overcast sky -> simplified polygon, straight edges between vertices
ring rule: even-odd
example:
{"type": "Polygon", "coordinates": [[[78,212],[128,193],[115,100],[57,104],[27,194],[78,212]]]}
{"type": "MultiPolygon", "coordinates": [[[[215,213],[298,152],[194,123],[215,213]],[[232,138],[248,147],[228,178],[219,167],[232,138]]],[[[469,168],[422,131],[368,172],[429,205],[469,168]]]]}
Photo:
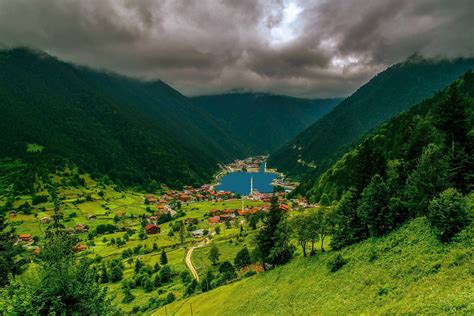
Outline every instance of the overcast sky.
{"type": "Polygon", "coordinates": [[[79,1],[57,0],[0,0],[0,45],[4,47],[27,46],[43,50],[69,61],[147,79],[161,79],[187,95],[194,95],[225,92],[234,89],[262,91],[306,97],[346,96],[387,66],[402,61],[414,53],[430,57],[474,56],[474,0],[305,0],[265,0],[197,0],[193,1],[165,0],[99,0],[79,1]]]}

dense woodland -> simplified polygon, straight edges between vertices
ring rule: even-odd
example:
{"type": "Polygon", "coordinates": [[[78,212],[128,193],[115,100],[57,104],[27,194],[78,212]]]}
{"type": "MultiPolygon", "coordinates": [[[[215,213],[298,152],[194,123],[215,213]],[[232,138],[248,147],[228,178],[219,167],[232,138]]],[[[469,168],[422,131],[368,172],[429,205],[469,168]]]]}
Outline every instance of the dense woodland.
{"type": "Polygon", "coordinates": [[[318,177],[348,151],[359,142],[361,137],[370,130],[380,124],[406,110],[444,88],[465,72],[474,67],[474,59],[461,59],[449,61],[443,60],[438,61],[422,59],[415,56],[408,60],[390,67],[377,75],[337,106],[329,113],[271,155],[269,159],[269,165],[277,168],[286,174],[302,179],[301,192],[307,191],[318,177]]]}
{"type": "Polygon", "coordinates": [[[468,203],[472,211],[472,191],[474,183],[474,74],[468,72],[448,88],[377,128],[373,131],[354,149],[346,154],[321,176],[307,195],[310,200],[317,201],[326,206],[335,203],[334,212],[335,228],[332,238],[332,247],[339,248],[372,236],[376,237],[384,234],[410,219],[419,216],[428,216],[443,239],[448,240],[468,222],[468,203]],[[447,220],[452,227],[448,228],[437,222],[447,220]]]}
{"type": "Polygon", "coordinates": [[[38,166],[30,166],[31,159],[41,160],[43,167],[54,170],[57,164],[66,162],[78,165],[83,171],[91,173],[95,177],[107,177],[119,185],[144,187],[149,189],[156,188],[162,183],[175,187],[186,185],[201,184],[209,180],[219,163],[245,154],[245,149],[231,138],[208,114],[194,106],[188,99],[162,82],[143,82],[109,74],[94,71],[62,62],[48,55],[24,49],[0,51],[0,127],[2,134],[0,141],[0,159],[13,158],[32,170],[38,166]],[[35,159],[27,148],[29,144],[36,145],[35,159]]]}
{"type": "Polygon", "coordinates": [[[267,154],[272,152],[283,145],[334,108],[343,99],[306,99],[284,96],[259,93],[230,93],[226,94],[195,97],[191,99],[193,103],[209,112],[214,118],[225,126],[254,154],[267,154]]]}

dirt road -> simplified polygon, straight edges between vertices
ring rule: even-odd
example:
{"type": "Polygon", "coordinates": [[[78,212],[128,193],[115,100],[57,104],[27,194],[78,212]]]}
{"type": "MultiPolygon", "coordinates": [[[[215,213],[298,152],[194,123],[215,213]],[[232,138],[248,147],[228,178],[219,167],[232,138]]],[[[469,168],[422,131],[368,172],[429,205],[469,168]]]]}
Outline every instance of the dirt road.
{"type": "Polygon", "coordinates": [[[185,259],[185,263],[187,267],[191,273],[194,278],[198,281],[199,281],[199,275],[196,270],[192,262],[192,254],[194,250],[195,249],[201,247],[205,245],[210,241],[208,240],[210,239],[206,238],[205,239],[195,246],[192,246],[188,251],[186,254],[185,259]]]}

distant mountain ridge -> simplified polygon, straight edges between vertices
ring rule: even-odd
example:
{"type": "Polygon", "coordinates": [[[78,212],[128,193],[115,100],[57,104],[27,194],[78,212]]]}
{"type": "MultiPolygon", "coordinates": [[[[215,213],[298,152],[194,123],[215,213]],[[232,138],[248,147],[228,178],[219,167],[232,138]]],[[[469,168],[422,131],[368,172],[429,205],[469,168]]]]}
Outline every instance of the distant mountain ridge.
{"type": "Polygon", "coordinates": [[[376,76],[337,106],[328,114],[316,122],[270,156],[268,165],[295,177],[305,178],[309,189],[317,178],[348,150],[354,146],[361,137],[371,129],[432,95],[449,84],[468,70],[474,68],[474,59],[440,60],[436,61],[413,58],[407,61],[390,67],[376,76]]]}
{"type": "Polygon", "coordinates": [[[218,163],[246,155],[245,148],[237,142],[208,114],[192,104],[187,98],[161,81],[146,82],[97,71],[63,62],[44,53],[39,53],[26,49],[0,50],[0,128],[2,132],[0,139],[0,158],[12,157],[26,160],[30,158],[25,149],[27,144],[34,143],[45,147],[40,156],[49,159],[66,159],[76,164],[82,169],[97,176],[107,176],[118,183],[129,185],[141,185],[152,182],[178,187],[187,184],[198,184],[209,180],[217,169],[218,163]]]}
{"type": "Polygon", "coordinates": [[[243,92],[234,92],[225,94],[201,96],[191,98],[192,102],[209,113],[225,127],[231,131],[240,142],[246,145],[253,154],[269,153],[281,146],[307,127],[332,110],[343,99],[307,99],[263,93],[243,92]]]}

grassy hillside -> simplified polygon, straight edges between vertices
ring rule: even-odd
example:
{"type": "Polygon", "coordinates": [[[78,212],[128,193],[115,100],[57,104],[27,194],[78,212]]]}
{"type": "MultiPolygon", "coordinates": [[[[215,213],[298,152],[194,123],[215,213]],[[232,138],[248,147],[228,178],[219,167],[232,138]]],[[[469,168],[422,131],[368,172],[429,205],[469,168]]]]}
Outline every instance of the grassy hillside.
{"type": "Polygon", "coordinates": [[[291,175],[315,178],[321,174],[358,141],[360,137],[374,127],[416,104],[426,98],[430,97],[439,90],[445,87],[469,69],[474,67],[474,59],[460,59],[452,61],[433,61],[412,59],[402,63],[395,65],[380,73],[337,106],[334,110],[315,123],[271,156],[269,160],[269,165],[291,175]]]}
{"type": "Polygon", "coordinates": [[[450,244],[443,244],[436,239],[424,217],[412,221],[385,237],[368,240],[340,251],[332,251],[307,258],[299,258],[284,266],[272,270],[185,300],[177,301],[157,311],[152,315],[189,315],[191,306],[194,315],[232,315],[347,314],[415,313],[468,314],[474,312],[474,298],[472,292],[474,285],[474,272],[472,264],[474,253],[472,246],[474,235],[474,227],[470,226],[460,233],[455,241],[450,244]],[[340,254],[349,262],[336,272],[329,272],[327,265],[336,254],[340,254]]]}
{"type": "Polygon", "coordinates": [[[329,112],[339,103],[342,99],[320,99],[312,100],[276,95],[249,93],[232,93],[228,94],[204,96],[191,98],[193,103],[209,112],[213,117],[234,133],[234,135],[255,154],[269,153],[281,146],[317,120],[329,112]]]}
{"type": "Polygon", "coordinates": [[[209,179],[217,168],[217,164],[243,154],[243,149],[206,113],[191,104],[188,99],[162,82],[145,82],[90,70],[60,61],[48,55],[23,49],[0,51],[0,128],[2,132],[0,139],[0,158],[12,157],[30,161],[31,151],[26,150],[29,143],[42,147],[41,156],[46,163],[53,167],[60,160],[67,159],[94,176],[107,176],[116,182],[128,185],[146,185],[152,183],[163,183],[173,186],[201,183],[209,179]]]}

